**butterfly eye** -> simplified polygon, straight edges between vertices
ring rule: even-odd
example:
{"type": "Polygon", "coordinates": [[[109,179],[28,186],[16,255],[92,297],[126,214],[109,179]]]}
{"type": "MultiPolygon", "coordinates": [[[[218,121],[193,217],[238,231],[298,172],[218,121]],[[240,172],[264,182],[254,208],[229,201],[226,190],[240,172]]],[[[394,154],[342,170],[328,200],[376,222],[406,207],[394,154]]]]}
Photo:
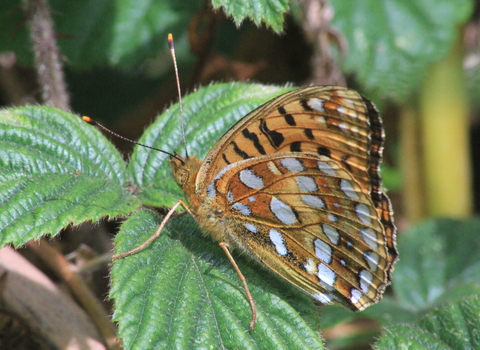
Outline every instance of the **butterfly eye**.
{"type": "Polygon", "coordinates": [[[183,187],[188,181],[190,177],[190,170],[185,168],[181,169],[175,174],[175,179],[178,185],[183,187]]]}

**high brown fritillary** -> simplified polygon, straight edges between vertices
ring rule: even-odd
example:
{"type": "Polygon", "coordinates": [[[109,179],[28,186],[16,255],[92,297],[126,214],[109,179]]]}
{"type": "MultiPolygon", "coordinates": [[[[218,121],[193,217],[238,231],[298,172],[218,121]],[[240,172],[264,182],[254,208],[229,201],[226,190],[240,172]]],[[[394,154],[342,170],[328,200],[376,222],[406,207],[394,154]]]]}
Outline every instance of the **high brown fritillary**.
{"type": "Polygon", "coordinates": [[[379,300],[385,288],[390,282],[390,275],[397,256],[395,245],[395,232],[390,201],[382,191],[379,170],[383,150],[384,132],[379,114],[371,102],[354,91],[341,87],[313,86],[286,93],[262,105],[235,124],[214,146],[203,161],[193,157],[170,158],[176,183],[184,190],[190,210],[203,229],[218,242],[226,242],[231,248],[238,248],[320,302],[325,303],[339,303],[353,310],[361,310],[379,300]]]}

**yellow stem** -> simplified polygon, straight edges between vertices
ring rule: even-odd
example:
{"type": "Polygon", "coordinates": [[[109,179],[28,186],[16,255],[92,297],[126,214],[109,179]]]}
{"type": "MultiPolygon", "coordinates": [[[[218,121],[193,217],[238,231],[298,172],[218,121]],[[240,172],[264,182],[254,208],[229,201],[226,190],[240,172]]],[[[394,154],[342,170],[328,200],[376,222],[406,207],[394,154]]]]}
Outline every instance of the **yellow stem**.
{"type": "Polygon", "coordinates": [[[463,68],[462,69],[463,53],[460,31],[458,38],[450,53],[442,60],[432,65],[427,72],[420,96],[420,113],[424,148],[423,153],[425,166],[427,205],[428,214],[432,216],[442,216],[465,217],[470,216],[472,209],[472,193],[470,157],[468,134],[468,108],[463,68]]]}
{"type": "Polygon", "coordinates": [[[421,220],[427,216],[424,180],[422,171],[423,167],[421,152],[422,145],[420,138],[418,111],[417,104],[412,103],[403,107],[401,111],[400,122],[401,153],[400,162],[402,171],[403,185],[403,211],[408,224],[412,224],[421,220]]]}

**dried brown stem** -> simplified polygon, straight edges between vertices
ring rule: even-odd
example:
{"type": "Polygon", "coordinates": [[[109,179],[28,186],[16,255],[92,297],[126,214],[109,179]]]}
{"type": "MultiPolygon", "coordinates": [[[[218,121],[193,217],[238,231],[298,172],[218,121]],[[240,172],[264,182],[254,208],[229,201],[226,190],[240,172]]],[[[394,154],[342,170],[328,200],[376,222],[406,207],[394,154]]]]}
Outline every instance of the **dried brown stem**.
{"type": "Polygon", "coordinates": [[[117,340],[115,327],[111,323],[109,318],[99,301],[93,296],[90,290],[85,284],[81,278],[79,278],[62,254],[52,247],[43,239],[39,242],[29,242],[28,247],[34,251],[68,286],[71,292],[87,312],[95,323],[98,330],[103,337],[109,350],[116,350],[120,349],[120,345],[117,340]]]}

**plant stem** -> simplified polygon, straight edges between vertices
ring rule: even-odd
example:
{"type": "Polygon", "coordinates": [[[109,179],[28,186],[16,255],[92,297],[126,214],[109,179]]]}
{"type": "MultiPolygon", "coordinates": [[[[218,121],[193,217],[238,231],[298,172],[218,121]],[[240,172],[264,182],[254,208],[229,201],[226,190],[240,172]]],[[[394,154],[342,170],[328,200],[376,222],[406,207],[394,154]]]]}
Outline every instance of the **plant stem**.
{"type": "Polygon", "coordinates": [[[42,91],[42,98],[44,103],[66,110],[70,110],[69,99],[64,78],[63,67],[60,58],[60,54],[56,42],[51,15],[47,0],[25,0],[25,6],[30,23],[30,33],[35,59],[35,64],[38,78],[38,82],[42,91]]]}
{"type": "Polygon", "coordinates": [[[429,215],[437,216],[444,215],[459,217],[466,217],[472,214],[472,187],[468,129],[468,107],[466,89],[463,68],[463,50],[460,32],[458,38],[451,51],[444,59],[432,65],[428,71],[420,95],[420,110],[423,135],[427,201],[429,215]]]}
{"type": "Polygon", "coordinates": [[[401,141],[401,153],[400,162],[402,171],[403,183],[403,207],[404,215],[409,225],[422,220],[427,216],[426,209],[426,203],[423,173],[421,133],[419,126],[420,122],[419,120],[417,104],[414,102],[402,107],[401,112],[400,125],[399,125],[401,141]]]}

